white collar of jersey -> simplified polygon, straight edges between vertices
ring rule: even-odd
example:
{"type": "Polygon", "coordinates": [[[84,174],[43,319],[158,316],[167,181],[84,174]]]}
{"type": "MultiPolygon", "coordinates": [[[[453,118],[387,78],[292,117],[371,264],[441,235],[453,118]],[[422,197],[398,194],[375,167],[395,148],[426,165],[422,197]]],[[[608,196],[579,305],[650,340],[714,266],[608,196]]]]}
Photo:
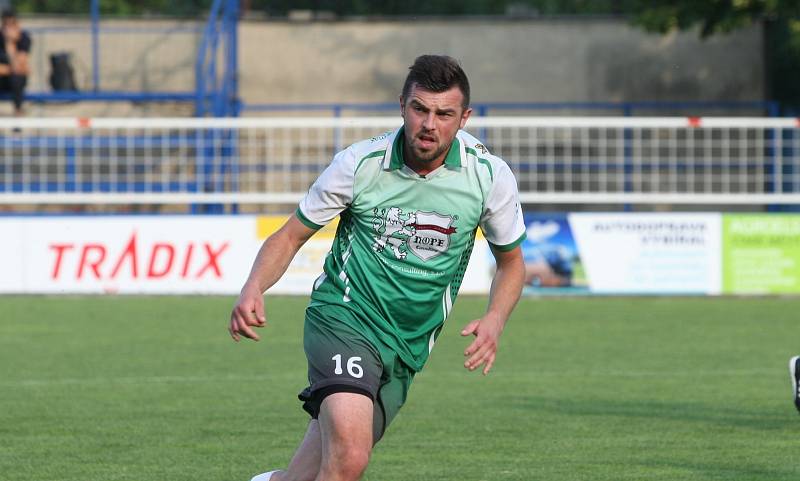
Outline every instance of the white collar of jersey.
{"type": "MultiPolygon", "coordinates": [[[[384,170],[396,170],[401,168],[404,164],[403,153],[404,131],[404,127],[401,127],[390,135],[387,141],[388,145],[383,159],[382,166],[384,170]]],[[[457,134],[453,141],[443,164],[450,168],[460,168],[464,165],[464,161],[466,154],[464,143],[460,141],[457,134]]]]}

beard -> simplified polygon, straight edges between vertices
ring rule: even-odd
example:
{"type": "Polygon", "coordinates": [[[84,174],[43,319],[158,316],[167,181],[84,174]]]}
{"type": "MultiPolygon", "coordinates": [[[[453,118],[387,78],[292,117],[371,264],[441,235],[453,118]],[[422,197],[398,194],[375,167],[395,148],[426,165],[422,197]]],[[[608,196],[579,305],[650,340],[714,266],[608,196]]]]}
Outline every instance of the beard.
{"type": "Polygon", "coordinates": [[[436,159],[447,151],[450,146],[448,145],[442,145],[433,150],[427,150],[425,151],[421,150],[417,147],[412,145],[412,152],[417,160],[425,162],[431,162],[436,159]]]}
{"type": "Polygon", "coordinates": [[[438,158],[448,150],[452,141],[449,143],[443,143],[437,146],[433,149],[422,150],[414,141],[417,138],[406,138],[406,142],[409,146],[411,152],[417,161],[426,162],[430,162],[438,158]]]}

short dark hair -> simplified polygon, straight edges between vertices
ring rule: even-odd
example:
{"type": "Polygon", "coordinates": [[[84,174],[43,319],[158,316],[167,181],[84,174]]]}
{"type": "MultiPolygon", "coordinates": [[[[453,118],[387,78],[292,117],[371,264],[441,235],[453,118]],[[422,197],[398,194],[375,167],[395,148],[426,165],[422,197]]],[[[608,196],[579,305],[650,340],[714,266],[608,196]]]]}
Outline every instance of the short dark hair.
{"type": "Polygon", "coordinates": [[[416,85],[432,92],[443,92],[455,86],[459,88],[463,95],[462,106],[466,109],[470,102],[470,90],[468,78],[459,64],[454,58],[444,55],[421,55],[416,58],[413,65],[411,65],[403,87],[402,96],[405,102],[413,86],[416,85]]]}
{"type": "Polygon", "coordinates": [[[1,14],[0,12],[0,18],[1,20],[5,20],[11,18],[17,18],[16,12],[13,8],[9,7],[10,8],[3,9],[1,14]]]}

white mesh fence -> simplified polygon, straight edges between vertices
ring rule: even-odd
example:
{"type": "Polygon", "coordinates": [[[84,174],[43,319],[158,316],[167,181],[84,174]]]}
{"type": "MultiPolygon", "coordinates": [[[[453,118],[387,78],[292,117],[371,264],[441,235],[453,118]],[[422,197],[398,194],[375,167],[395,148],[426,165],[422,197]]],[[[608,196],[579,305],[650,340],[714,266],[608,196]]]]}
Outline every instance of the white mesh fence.
{"type": "MultiPolygon", "coordinates": [[[[0,119],[0,204],[39,204],[90,203],[117,204],[243,203],[278,204],[297,202],[337,151],[352,143],[398,127],[402,120],[398,117],[363,118],[117,119],[0,119]]],[[[800,122],[796,119],[761,118],[717,118],[490,117],[470,119],[466,129],[483,140],[490,151],[506,160],[516,173],[523,202],[572,203],[767,204],[800,203],[800,122]]]]}

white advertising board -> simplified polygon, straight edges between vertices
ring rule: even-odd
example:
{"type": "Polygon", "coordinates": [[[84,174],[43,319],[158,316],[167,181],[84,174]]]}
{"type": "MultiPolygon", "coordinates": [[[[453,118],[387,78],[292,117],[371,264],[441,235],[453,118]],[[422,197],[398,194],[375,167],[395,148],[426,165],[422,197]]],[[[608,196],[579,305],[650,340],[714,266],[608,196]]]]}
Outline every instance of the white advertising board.
{"type": "Polygon", "coordinates": [[[567,216],[585,269],[590,291],[598,293],[663,294],[719,294],[721,290],[721,213],[621,213],[613,214],[575,213],[567,216]]]}
{"type": "MultiPolygon", "coordinates": [[[[39,216],[0,219],[0,293],[58,293],[183,294],[192,293],[237,294],[264,239],[282,224],[286,217],[242,216],[39,216]]],[[[336,227],[328,226],[316,235],[302,248],[281,280],[269,290],[273,293],[308,294],[320,273],[336,227]]],[[[487,293],[490,285],[490,268],[486,259],[487,243],[482,239],[477,242],[461,293],[487,293]]]]}
{"type": "Polygon", "coordinates": [[[11,227],[5,219],[0,220],[1,231],[8,231],[18,242],[16,250],[2,250],[2,263],[18,258],[22,259],[20,283],[8,285],[0,281],[4,291],[32,293],[180,293],[203,292],[214,293],[231,292],[229,287],[234,280],[240,281],[247,272],[246,259],[252,255],[252,241],[255,231],[253,219],[235,217],[111,216],[83,217],[33,217],[11,221],[17,225],[11,227]]]}

